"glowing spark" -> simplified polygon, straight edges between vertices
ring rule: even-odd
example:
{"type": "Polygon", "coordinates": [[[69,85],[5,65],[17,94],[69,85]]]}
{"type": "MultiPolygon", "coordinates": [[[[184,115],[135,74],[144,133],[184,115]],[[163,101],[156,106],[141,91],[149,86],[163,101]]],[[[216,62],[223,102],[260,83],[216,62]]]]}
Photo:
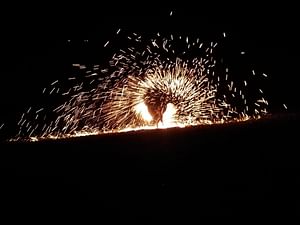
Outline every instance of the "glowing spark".
{"type": "Polygon", "coordinates": [[[35,112],[38,113],[42,111],[43,109],[44,108],[41,108],[35,112]]]}
{"type": "Polygon", "coordinates": [[[50,92],[51,95],[54,91],[55,89],[55,86],[50,92]]]}
{"type": "Polygon", "coordinates": [[[104,45],[105,48],[109,43],[109,41],[107,41],[104,45]]]}
{"type": "Polygon", "coordinates": [[[27,113],[29,113],[31,111],[32,107],[29,107],[28,111],[27,109],[27,113]]]}
{"type": "Polygon", "coordinates": [[[283,104],[284,108],[287,109],[287,108],[286,104],[283,104]]]}
{"type": "Polygon", "coordinates": [[[266,104],[267,105],[268,105],[268,101],[263,98],[257,101],[257,102],[266,104]]]}

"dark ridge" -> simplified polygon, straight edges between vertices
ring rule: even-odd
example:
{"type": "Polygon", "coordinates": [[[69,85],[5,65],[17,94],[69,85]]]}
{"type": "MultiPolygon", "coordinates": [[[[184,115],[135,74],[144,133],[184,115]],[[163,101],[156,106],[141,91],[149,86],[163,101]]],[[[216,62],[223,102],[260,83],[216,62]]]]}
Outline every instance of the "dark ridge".
{"type": "Polygon", "coordinates": [[[272,215],[277,214],[294,215],[299,213],[299,198],[297,193],[299,189],[298,137],[299,115],[287,114],[274,116],[260,120],[229,124],[157,130],[149,130],[115,134],[82,137],[59,140],[48,140],[37,142],[8,142],[2,144],[0,153],[2,182],[1,186],[2,196],[1,204],[5,206],[5,212],[14,213],[30,218],[30,212],[44,216],[54,216],[51,212],[55,209],[55,216],[61,215],[67,217],[75,214],[79,216],[88,213],[97,213],[101,219],[115,222],[145,224],[172,223],[185,223],[197,221],[200,215],[272,215]]]}

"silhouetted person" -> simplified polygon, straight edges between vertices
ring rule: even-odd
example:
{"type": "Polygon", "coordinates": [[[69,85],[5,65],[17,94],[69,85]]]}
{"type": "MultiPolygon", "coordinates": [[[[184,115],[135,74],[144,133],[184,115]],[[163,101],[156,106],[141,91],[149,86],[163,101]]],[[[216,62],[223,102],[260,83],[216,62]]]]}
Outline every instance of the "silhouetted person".
{"type": "Polygon", "coordinates": [[[159,122],[162,122],[163,124],[163,115],[166,109],[166,106],[161,104],[154,104],[152,105],[148,105],[148,109],[150,114],[152,115],[154,124],[157,126],[158,126],[159,122]]]}

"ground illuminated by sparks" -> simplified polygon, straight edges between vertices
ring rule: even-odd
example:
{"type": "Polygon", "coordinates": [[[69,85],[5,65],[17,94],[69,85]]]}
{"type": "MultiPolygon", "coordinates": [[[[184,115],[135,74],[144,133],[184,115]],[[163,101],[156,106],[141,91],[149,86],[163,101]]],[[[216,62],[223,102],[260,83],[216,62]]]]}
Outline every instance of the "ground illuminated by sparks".
{"type": "MultiPolygon", "coordinates": [[[[43,139],[54,139],[139,130],[154,129],[163,129],[173,127],[183,127],[210,124],[218,124],[243,121],[251,119],[257,119],[266,114],[268,103],[261,88],[257,90],[255,96],[247,97],[245,91],[249,88],[247,79],[230,80],[229,71],[214,55],[217,43],[200,43],[199,39],[193,40],[188,37],[176,37],[172,35],[165,39],[158,34],[152,38],[145,40],[135,33],[127,37],[132,47],[121,49],[113,55],[108,66],[104,67],[97,65],[90,66],[75,64],[73,66],[84,73],[84,76],[76,76],[67,78],[72,87],[66,89],[58,80],[53,82],[49,87],[43,89],[43,94],[57,95],[66,100],[61,104],[52,107],[47,106],[36,109],[30,107],[21,117],[18,123],[19,129],[18,135],[14,140],[28,140],[35,141],[43,139]]],[[[253,69],[252,74],[259,77],[253,69]]],[[[261,73],[263,78],[267,74],[261,73]]]]}

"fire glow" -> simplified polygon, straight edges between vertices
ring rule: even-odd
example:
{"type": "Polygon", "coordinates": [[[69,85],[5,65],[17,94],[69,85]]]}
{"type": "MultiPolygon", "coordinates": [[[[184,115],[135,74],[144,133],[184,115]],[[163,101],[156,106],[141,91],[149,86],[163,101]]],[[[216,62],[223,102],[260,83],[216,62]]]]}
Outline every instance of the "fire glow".
{"type": "MultiPolygon", "coordinates": [[[[237,82],[229,79],[228,67],[222,72],[218,69],[221,64],[214,56],[214,51],[218,43],[213,42],[206,44],[200,43],[199,39],[176,37],[172,35],[168,38],[163,38],[158,34],[153,38],[144,40],[138,34],[133,34],[127,38],[133,42],[133,47],[122,49],[115,53],[109,63],[108,68],[103,68],[99,65],[88,66],[77,64],[73,66],[85,72],[84,81],[78,82],[67,90],[59,87],[59,81],[52,82],[49,88],[43,88],[43,94],[54,94],[69,98],[63,104],[53,107],[50,111],[55,114],[54,119],[48,119],[43,107],[36,110],[29,108],[21,117],[18,123],[19,127],[19,133],[15,139],[25,139],[33,141],[44,139],[53,139],[64,138],[151,129],[163,129],[173,127],[183,127],[210,124],[218,124],[243,121],[259,118],[267,113],[268,102],[264,96],[261,88],[257,91],[257,95],[252,102],[247,97],[244,90],[249,87],[248,81],[244,80],[237,82]],[[176,47],[178,43],[185,43],[182,49],[176,47]],[[188,56],[188,52],[192,52],[192,56],[188,56]],[[195,52],[200,55],[195,57],[195,52]],[[28,118],[31,114],[33,119],[28,118]]],[[[79,78],[75,76],[68,78],[68,82],[75,81],[79,78]]],[[[263,72],[261,77],[266,77],[263,72]]]]}

